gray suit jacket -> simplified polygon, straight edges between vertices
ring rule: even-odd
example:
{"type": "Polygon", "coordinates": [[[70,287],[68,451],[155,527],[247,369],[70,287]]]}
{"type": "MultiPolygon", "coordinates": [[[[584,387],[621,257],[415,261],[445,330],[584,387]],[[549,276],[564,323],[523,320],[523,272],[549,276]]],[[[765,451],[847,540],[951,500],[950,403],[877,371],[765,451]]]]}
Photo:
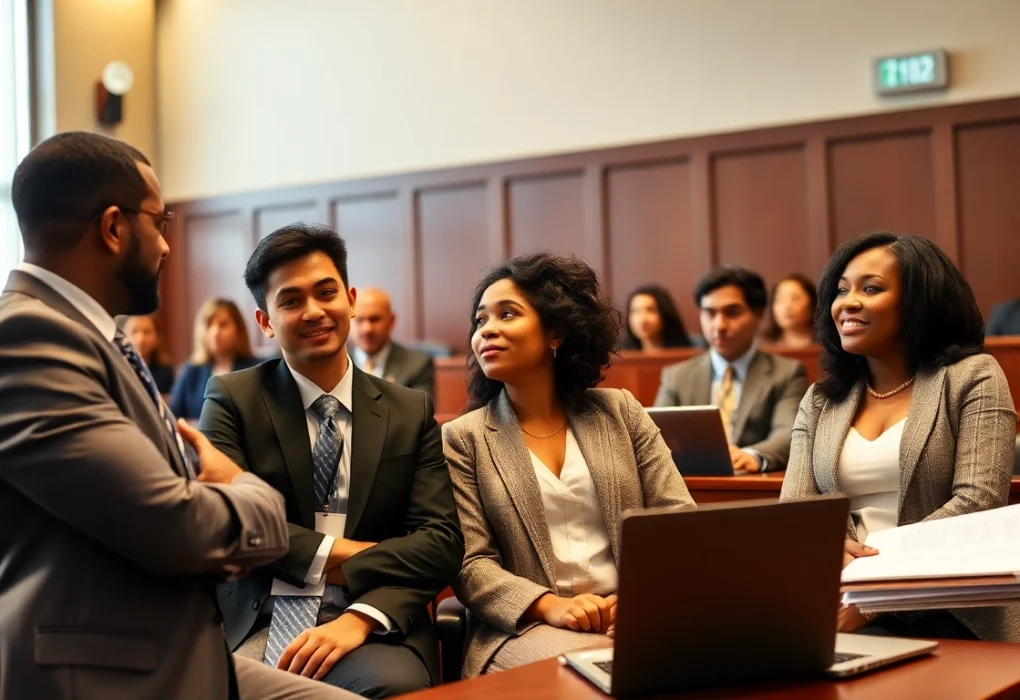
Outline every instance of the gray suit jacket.
{"type": "MultiPolygon", "coordinates": [[[[898,525],[902,525],[1005,506],[1008,499],[1015,446],[1016,415],[1006,378],[996,360],[981,353],[934,372],[918,373],[900,446],[900,484],[898,504],[898,525]]],[[[794,429],[790,460],[781,493],[782,500],[839,492],[837,470],[844,441],[857,413],[863,391],[862,383],[841,403],[832,403],[812,385],[801,404],[794,429]]],[[[990,608],[973,608],[950,611],[981,639],[1020,642],[1020,606],[990,608]]],[[[853,521],[848,522],[848,537],[856,539],[856,530],[853,521]]]]}
{"type": "Polygon", "coordinates": [[[391,342],[389,355],[386,362],[384,378],[388,381],[422,391],[434,397],[434,360],[430,355],[391,342]]]}
{"type": "MultiPolygon", "coordinates": [[[[779,471],[785,469],[790,449],[790,434],[797,412],[797,407],[806,390],[805,370],[801,363],[759,350],[749,365],[734,419],[735,444],[739,447],[753,449],[765,458],[767,471],[779,471]]],[[[713,403],[711,392],[712,370],[710,353],[705,353],[686,361],[665,368],[662,373],[661,382],[655,402],[655,406],[677,406],[708,405],[713,403]]]]}
{"type": "Polygon", "coordinates": [[[161,422],[157,408],[120,352],[60,294],[30,275],[14,271],[0,300],[0,697],[61,699],[226,698],[232,667],[215,603],[212,575],[229,563],[246,568],[267,564],[287,551],[287,533],[283,498],[254,476],[242,476],[232,486],[214,486],[187,480],[179,456],[161,422]]]}
{"type": "MultiPolygon", "coordinates": [[[[488,404],[445,425],[443,433],[446,452],[465,541],[465,559],[453,590],[471,612],[464,664],[464,677],[478,676],[506,639],[520,634],[536,624],[521,624],[520,617],[536,599],[548,592],[557,593],[551,538],[538,482],[518,421],[505,392],[488,404]]],[[[639,508],[691,506],[695,505],[658,430],[639,403],[625,390],[589,389],[585,409],[569,414],[570,424],[591,473],[611,542],[612,554],[619,561],[619,519],[624,510],[639,508]]]]}

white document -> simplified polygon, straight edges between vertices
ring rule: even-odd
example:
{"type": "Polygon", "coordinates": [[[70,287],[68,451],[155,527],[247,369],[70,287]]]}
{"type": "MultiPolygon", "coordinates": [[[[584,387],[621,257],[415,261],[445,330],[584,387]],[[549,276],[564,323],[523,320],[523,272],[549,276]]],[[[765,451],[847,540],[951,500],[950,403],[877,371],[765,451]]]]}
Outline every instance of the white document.
{"type": "MultiPolygon", "coordinates": [[[[325,591],[325,574],[316,585],[306,584],[304,588],[290,584],[278,579],[274,579],[271,591],[271,595],[302,596],[322,597],[325,591]]],[[[346,522],[346,514],[328,514],[320,512],[315,512],[315,531],[336,538],[343,538],[346,522]]]]}
{"type": "Polygon", "coordinates": [[[882,530],[869,535],[865,543],[879,550],[877,555],[855,559],[842,572],[842,583],[865,582],[900,579],[995,575],[1020,573],[1020,505],[1002,508],[882,530]]]}

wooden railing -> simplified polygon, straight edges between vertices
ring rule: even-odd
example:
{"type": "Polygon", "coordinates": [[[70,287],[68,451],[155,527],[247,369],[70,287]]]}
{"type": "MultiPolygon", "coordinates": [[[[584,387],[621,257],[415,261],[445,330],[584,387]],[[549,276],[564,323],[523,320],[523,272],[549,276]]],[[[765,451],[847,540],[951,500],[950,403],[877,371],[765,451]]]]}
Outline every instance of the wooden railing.
{"type": "MultiPolygon", "coordinates": [[[[650,406],[654,403],[663,367],[686,360],[703,351],[696,349],[675,349],[652,352],[623,351],[607,372],[606,379],[600,386],[629,389],[643,405],[650,406]]],[[[465,379],[466,356],[436,360],[436,414],[441,423],[450,420],[462,412],[468,400],[465,379]]],[[[1020,337],[990,338],[986,341],[986,349],[1001,365],[1009,383],[1014,403],[1020,405],[1020,337]]],[[[819,373],[818,346],[800,350],[769,348],[764,349],[801,361],[806,369],[809,384],[817,380],[819,373]]]]}

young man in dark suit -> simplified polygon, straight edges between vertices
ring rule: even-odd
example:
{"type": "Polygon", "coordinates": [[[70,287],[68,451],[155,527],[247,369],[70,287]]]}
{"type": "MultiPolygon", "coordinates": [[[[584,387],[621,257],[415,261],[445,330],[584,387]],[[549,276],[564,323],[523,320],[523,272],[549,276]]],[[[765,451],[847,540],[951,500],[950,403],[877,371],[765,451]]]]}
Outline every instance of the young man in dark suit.
{"type": "Polygon", "coordinates": [[[756,340],[767,302],[765,283],[758,274],[744,268],[724,266],[711,271],[696,286],[694,297],[699,306],[702,331],[710,349],[707,353],[663,369],[655,406],[715,405],[719,407],[730,448],[730,456],[734,469],[751,472],[784,470],[789,456],[792,430],[799,404],[806,391],[805,369],[799,362],[758,350],[756,340]]]}
{"type": "Polygon", "coordinates": [[[354,367],[345,349],[357,294],[348,284],[346,244],[328,227],[294,224],[273,232],[258,245],[246,267],[245,280],[258,306],[255,319],[266,336],[277,340],[283,356],[250,369],[211,379],[199,424],[211,441],[244,468],[260,476],[285,496],[290,532],[290,549],[281,561],[223,589],[220,594],[229,643],[239,654],[370,697],[386,697],[427,687],[437,680],[437,643],[426,605],[457,576],[464,555],[463,541],[431,399],[424,394],[373,377],[354,367]]]}

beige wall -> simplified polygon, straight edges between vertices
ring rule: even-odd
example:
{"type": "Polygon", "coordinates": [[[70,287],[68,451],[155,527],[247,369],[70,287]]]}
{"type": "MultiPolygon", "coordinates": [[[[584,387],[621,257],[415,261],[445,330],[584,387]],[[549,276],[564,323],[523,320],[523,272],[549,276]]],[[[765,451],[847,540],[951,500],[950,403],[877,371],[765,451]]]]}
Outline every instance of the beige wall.
{"type": "Polygon", "coordinates": [[[950,102],[1020,94],[1020,0],[426,0],[160,0],[158,15],[159,148],[163,183],[168,198],[187,198],[294,184],[468,163],[950,102]],[[869,66],[873,56],[942,46],[951,52],[952,88],[947,94],[880,100],[872,94],[869,66]]]}
{"type": "Polygon", "coordinates": [[[98,131],[125,140],[156,161],[155,0],[38,0],[37,4],[37,47],[38,85],[42,94],[38,96],[37,137],[44,138],[56,132],[74,130],[98,131]],[[125,61],[134,71],[135,82],[131,92],[123,98],[123,123],[107,128],[96,120],[96,85],[106,64],[114,60],[125,61]]]}

